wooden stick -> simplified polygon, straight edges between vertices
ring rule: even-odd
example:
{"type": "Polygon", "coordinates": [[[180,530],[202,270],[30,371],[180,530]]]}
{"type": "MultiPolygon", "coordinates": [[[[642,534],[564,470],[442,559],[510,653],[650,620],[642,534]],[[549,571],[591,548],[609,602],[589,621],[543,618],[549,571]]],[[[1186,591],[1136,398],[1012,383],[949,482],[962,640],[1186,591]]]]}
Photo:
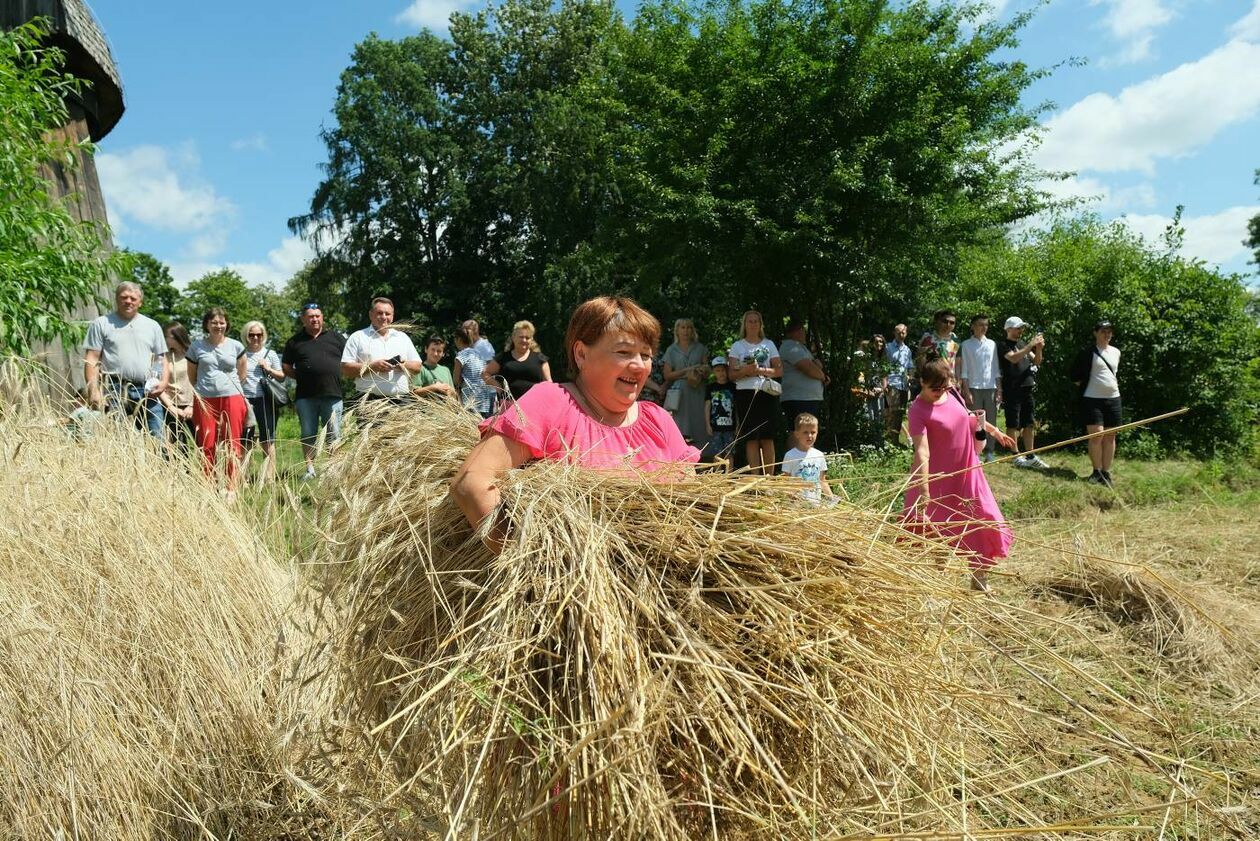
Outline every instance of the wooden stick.
{"type": "Polygon", "coordinates": [[[998,458],[991,462],[981,462],[950,473],[929,476],[932,481],[955,476],[976,469],[982,469],[988,465],[1000,464],[1024,456],[1053,450],[1084,441],[1151,424],[1185,414],[1190,410],[1187,406],[1176,410],[1160,415],[1110,428],[1047,445],[1023,452],[1017,452],[998,458]]]}

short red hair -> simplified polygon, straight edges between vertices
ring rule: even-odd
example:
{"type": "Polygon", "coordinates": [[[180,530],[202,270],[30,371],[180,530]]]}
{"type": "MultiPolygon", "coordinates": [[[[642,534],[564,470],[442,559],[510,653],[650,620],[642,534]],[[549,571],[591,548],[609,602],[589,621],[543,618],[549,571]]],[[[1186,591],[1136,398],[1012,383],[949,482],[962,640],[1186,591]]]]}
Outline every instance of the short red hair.
{"type": "Polygon", "coordinates": [[[565,344],[569,376],[576,377],[578,373],[574,350],[576,343],[580,341],[589,346],[595,344],[610,330],[624,331],[647,345],[655,352],[660,342],[661,326],[657,319],[633,300],[626,297],[600,296],[584,302],[573,313],[566,331],[565,344]]]}

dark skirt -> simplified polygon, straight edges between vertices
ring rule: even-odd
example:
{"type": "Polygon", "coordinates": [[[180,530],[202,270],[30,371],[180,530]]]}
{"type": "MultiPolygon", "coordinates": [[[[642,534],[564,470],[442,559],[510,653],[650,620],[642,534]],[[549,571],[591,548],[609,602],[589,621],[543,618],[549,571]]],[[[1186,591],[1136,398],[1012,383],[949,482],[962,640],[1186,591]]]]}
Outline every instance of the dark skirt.
{"type": "Polygon", "coordinates": [[[735,390],[736,434],[739,439],[747,441],[771,439],[775,437],[776,420],[779,413],[779,398],[758,390],[735,390]]]}

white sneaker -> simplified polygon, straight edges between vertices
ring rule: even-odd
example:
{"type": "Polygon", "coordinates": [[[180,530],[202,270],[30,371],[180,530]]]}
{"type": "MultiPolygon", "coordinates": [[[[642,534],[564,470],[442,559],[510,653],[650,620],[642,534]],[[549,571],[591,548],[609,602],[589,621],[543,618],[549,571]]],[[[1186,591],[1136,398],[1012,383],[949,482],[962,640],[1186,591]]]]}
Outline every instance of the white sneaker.
{"type": "Polygon", "coordinates": [[[1032,466],[1029,460],[1030,457],[1026,456],[1018,456],[1013,459],[1011,463],[1014,467],[1021,468],[1028,468],[1032,466]]]}
{"type": "Polygon", "coordinates": [[[1026,466],[1029,467],[1039,469],[1048,469],[1049,465],[1036,455],[1031,455],[1026,457],[1026,466]]]}
{"type": "Polygon", "coordinates": [[[316,479],[316,471],[313,465],[308,465],[304,475],[301,477],[302,481],[310,481],[316,479]]]}

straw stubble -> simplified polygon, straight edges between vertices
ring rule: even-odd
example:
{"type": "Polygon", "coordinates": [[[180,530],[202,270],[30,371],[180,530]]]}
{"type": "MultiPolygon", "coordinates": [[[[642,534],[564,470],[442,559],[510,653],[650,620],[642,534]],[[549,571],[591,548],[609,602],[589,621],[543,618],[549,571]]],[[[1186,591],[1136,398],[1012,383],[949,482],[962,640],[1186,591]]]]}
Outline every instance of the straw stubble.
{"type": "Polygon", "coordinates": [[[478,436],[473,418],[434,401],[385,415],[343,453],[329,481],[321,526],[341,539],[327,546],[324,610],[335,638],[332,677],[347,714],[345,756],[386,756],[385,769],[400,781],[395,801],[451,836],[691,838],[745,833],[775,837],[961,825],[956,792],[971,757],[991,759],[979,734],[985,699],[959,677],[969,651],[957,642],[975,603],[954,584],[962,579],[947,550],[904,533],[878,515],[847,506],[824,510],[806,507],[787,483],[742,484],[722,475],[702,475],[664,483],[539,461],[502,479],[503,509],[511,526],[503,553],[492,558],[447,495],[448,481],[478,436]]]}

